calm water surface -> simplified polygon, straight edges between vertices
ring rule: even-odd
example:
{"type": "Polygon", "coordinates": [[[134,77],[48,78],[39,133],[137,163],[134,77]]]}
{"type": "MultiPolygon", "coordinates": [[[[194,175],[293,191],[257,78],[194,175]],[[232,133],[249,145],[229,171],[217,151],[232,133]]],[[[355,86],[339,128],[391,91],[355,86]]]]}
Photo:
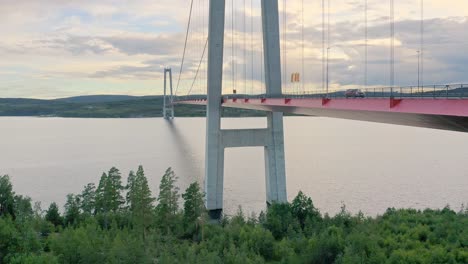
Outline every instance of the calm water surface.
{"type": "MultiPolygon", "coordinates": [[[[382,213],[389,207],[440,208],[448,204],[455,209],[459,209],[462,203],[468,203],[468,134],[354,121],[307,117],[286,117],[285,122],[285,142],[288,195],[291,200],[300,189],[313,198],[314,203],[323,212],[336,213],[344,202],[350,211],[355,213],[360,210],[367,214],[374,215],[382,213]]],[[[51,118],[9,118],[0,118],[0,174],[10,174],[17,193],[29,196],[46,207],[53,200],[63,205],[67,193],[80,193],[83,186],[89,182],[98,183],[101,173],[116,165],[123,172],[124,182],[129,171],[143,164],[152,189],[156,196],[161,176],[167,167],[172,166],[179,177],[178,184],[182,191],[193,181],[203,182],[205,118],[177,118],[171,123],[161,119],[73,119],[51,118]]],[[[225,179],[225,211],[232,215],[240,204],[245,212],[258,212],[264,208],[265,201],[263,148],[243,148],[226,150],[225,179]]],[[[223,128],[236,128],[263,127],[267,124],[264,118],[223,119],[223,128]]]]}

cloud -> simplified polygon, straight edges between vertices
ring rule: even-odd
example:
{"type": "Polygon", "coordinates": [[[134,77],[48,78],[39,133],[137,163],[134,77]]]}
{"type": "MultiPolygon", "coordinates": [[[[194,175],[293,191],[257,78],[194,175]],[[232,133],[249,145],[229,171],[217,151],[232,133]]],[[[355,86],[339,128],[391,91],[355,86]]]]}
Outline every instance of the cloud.
{"type": "MultiPolygon", "coordinates": [[[[41,96],[58,97],[72,93],[99,93],[120,91],[135,94],[155,90],[147,87],[162,86],[161,73],[165,66],[173,67],[174,79],[178,76],[184,41],[189,0],[142,0],[138,1],[92,0],[73,1],[69,0],[1,0],[0,11],[1,34],[6,37],[0,39],[0,96],[11,95],[32,97],[41,96]]],[[[426,0],[425,41],[425,83],[468,82],[464,68],[468,63],[468,30],[468,3],[463,0],[453,0],[450,5],[436,0],[426,0]]],[[[240,90],[246,87],[258,91],[262,89],[262,46],[259,1],[254,1],[254,9],[250,11],[250,2],[247,0],[246,33],[242,33],[244,26],[243,6],[241,2],[234,11],[230,10],[230,1],[227,2],[224,67],[224,82],[226,91],[232,89],[235,81],[240,90]],[[235,25],[230,25],[234,15],[235,25]],[[250,22],[254,22],[252,34],[250,22]]],[[[339,2],[332,2],[331,11],[330,77],[334,86],[360,86],[363,82],[363,50],[364,37],[362,1],[351,0],[339,2]]],[[[414,83],[419,45],[419,5],[408,2],[398,2],[396,6],[396,71],[397,83],[403,85],[414,83]]],[[[369,0],[369,84],[378,86],[388,84],[389,35],[388,5],[378,0],[369,0]]],[[[322,81],[321,1],[305,1],[305,75],[306,89],[320,89],[322,81]]],[[[188,91],[197,70],[206,37],[207,9],[208,0],[196,1],[181,84],[181,91],[188,91]]],[[[287,11],[287,57],[282,61],[287,61],[287,72],[282,76],[287,81],[291,72],[302,72],[301,0],[288,0],[287,11]]],[[[199,74],[200,91],[206,78],[206,56],[199,74]]],[[[293,89],[292,85],[285,82],[287,89],[293,89]]]]}

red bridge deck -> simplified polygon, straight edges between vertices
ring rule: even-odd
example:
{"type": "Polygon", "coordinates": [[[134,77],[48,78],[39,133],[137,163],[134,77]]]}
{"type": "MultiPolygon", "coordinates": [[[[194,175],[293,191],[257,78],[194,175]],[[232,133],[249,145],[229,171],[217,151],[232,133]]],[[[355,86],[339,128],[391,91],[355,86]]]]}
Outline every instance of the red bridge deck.
{"type": "MultiPolygon", "coordinates": [[[[468,99],[414,99],[410,98],[396,99],[382,98],[348,99],[342,98],[332,99],[310,98],[272,98],[252,99],[228,98],[223,100],[222,106],[227,107],[298,114],[357,120],[414,126],[468,132],[468,99]]],[[[206,99],[200,99],[198,100],[188,100],[176,103],[189,104],[206,105],[206,99]]]]}

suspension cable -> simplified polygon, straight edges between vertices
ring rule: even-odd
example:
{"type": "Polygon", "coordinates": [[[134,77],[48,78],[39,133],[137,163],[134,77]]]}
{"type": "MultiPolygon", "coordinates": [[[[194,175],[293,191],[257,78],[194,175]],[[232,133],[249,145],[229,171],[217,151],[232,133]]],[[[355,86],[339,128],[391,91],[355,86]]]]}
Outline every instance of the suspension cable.
{"type": "Polygon", "coordinates": [[[232,70],[232,90],[234,91],[236,90],[235,81],[235,57],[234,35],[234,21],[235,21],[234,17],[235,13],[234,8],[234,0],[231,0],[231,59],[232,67],[231,72],[232,70]]]}
{"type": "Polygon", "coordinates": [[[246,40],[247,42],[246,36],[247,32],[246,31],[246,0],[243,0],[243,5],[244,3],[243,10],[243,68],[244,78],[243,82],[244,88],[244,93],[247,94],[247,65],[246,40]]]}
{"type": "Polygon", "coordinates": [[[286,41],[287,41],[286,37],[287,25],[287,12],[286,8],[287,4],[286,5],[286,0],[283,0],[283,68],[284,74],[283,72],[284,84],[284,89],[286,92],[287,88],[287,64],[287,60],[286,55],[287,57],[287,50],[286,52],[287,46],[286,41]]]}
{"type": "Polygon", "coordinates": [[[190,94],[194,86],[198,76],[201,65],[205,56],[206,51],[208,43],[208,39],[207,37],[205,43],[204,47],[201,58],[200,58],[199,62],[194,79],[189,90],[187,95],[191,95],[190,94]]]}
{"type": "Polygon", "coordinates": [[[302,41],[301,46],[302,44],[302,67],[301,71],[302,77],[302,92],[306,91],[305,90],[305,79],[304,68],[305,70],[304,63],[304,26],[305,22],[304,21],[304,0],[302,0],[301,13],[302,17],[301,22],[302,20],[302,28],[301,33],[302,41]]]}
{"type": "Polygon", "coordinates": [[[326,84],[327,96],[328,98],[329,86],[330,81],[329,66],[329,55],[331,47],[330,36],[330,16],[331,12],[330,9],[331,3],[330,5],[330,0],[328,0],[327,19],[327,54],[326,73],[326,84]]]}
{"type": "Polygon", "coordinates": [[[326,90],[325,89],[325,0],[322,0],[322,91],[326,90]]]}
{"type": "MultiPolygon", "coordinates": [[[[260,50],[261,63],[260,66],[260,73],[261,91],[266,94],[266,86],[265,81],[264,66],[265,62],[264,61],[264,41],[263,37],[260,37],[262,47],[260,50]]],[[[260,25],[260,29],[263,33],[263,20],[262,18],[260,25]]]]}
{"type": "Polygon", "coordinates": [[[365,0],[364,6],[365,18],[365,26],[364,24],[365,30],[364,28],[365,34],[365,42],[364,47],[365,45],[364,58],[364,88],[367,88],[368,84],[368,0],[365,0]]]}
{"type": "Polygon", "coordinates": [[[394,27],[394,0],[390,0],[390,86],[393,92],[394,85],[395,81],[394,60],[394,40],[395,36],[394,27]]]}
{"type": "Polygon", "coordinates": [[[251,25],[249,26],[251,26],[250,30],[251,30],[250,35],[251,61],[251,92],[249,93],[253,94],[254,86],[254,57],[253,38],[253,26],[254,22],[253,15],[253,1],[255,0],[251,0],[250,3],[251,3],[250,7],[250,11],[251,21],[250,20],[251,25]]]}
{"type": "Polygon", "coordinates": [[[193,6],[193,0],[191,0],[189,15],[186,31],[185,41],[183,50],[183,54],[182,58],[181,63],[179,74],[176,88],[174,94],[177,95],[178,90],[181,78],[181,76],[184,64],[186,51],[187,46],[188,38],[191,22],[193,6]]]}
{"type": "Polygon", "coordinates": [[[420,68],[421,74],[421,87],[424,87],[424,0],[421,0],[420,6],[421,12],[420,32],[421,36],[420,43],[420,58],[421,64],[420,68]]]}

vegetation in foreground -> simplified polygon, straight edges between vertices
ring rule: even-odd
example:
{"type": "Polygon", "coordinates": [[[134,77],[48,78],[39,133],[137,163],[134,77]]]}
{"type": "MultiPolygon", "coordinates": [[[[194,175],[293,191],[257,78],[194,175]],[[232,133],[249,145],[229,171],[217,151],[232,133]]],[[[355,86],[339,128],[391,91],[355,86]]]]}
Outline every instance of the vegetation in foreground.
{"type": "Polygon", "coordinates": [[[30,198],[15,194],[8,176],[0,176],[0,263],[468,263],[468,210],[464,209],[457,213],[447,207],[441,210],[388,209],[384,215],[374,218],[366,217],[362,214],[352,215],[343,208],[336,216],[323,215],[315,208],[311,199],[300,192],[290,204],[274,204],[258,216],[245,217],[241,210],[233,217],[223,218],[219,224],[210,224],[206,216],[202,193],[197,183],[191,184],[181,196],[176,185],[177,178],[170,168],[161,179],[158,198],[153,198],[142,167],[135,173],[131,171],[124,186],[119,169],[114,168],[103,174],[97,187],[92,183],[85,186],[81,194],[68,194],[63,215],[56,204],[52,203],[46,211],[42,211],[37,203],[33,206],[30,198]],[[179,208],[180,195],[183,200],[183,208],[179,208]]]}

